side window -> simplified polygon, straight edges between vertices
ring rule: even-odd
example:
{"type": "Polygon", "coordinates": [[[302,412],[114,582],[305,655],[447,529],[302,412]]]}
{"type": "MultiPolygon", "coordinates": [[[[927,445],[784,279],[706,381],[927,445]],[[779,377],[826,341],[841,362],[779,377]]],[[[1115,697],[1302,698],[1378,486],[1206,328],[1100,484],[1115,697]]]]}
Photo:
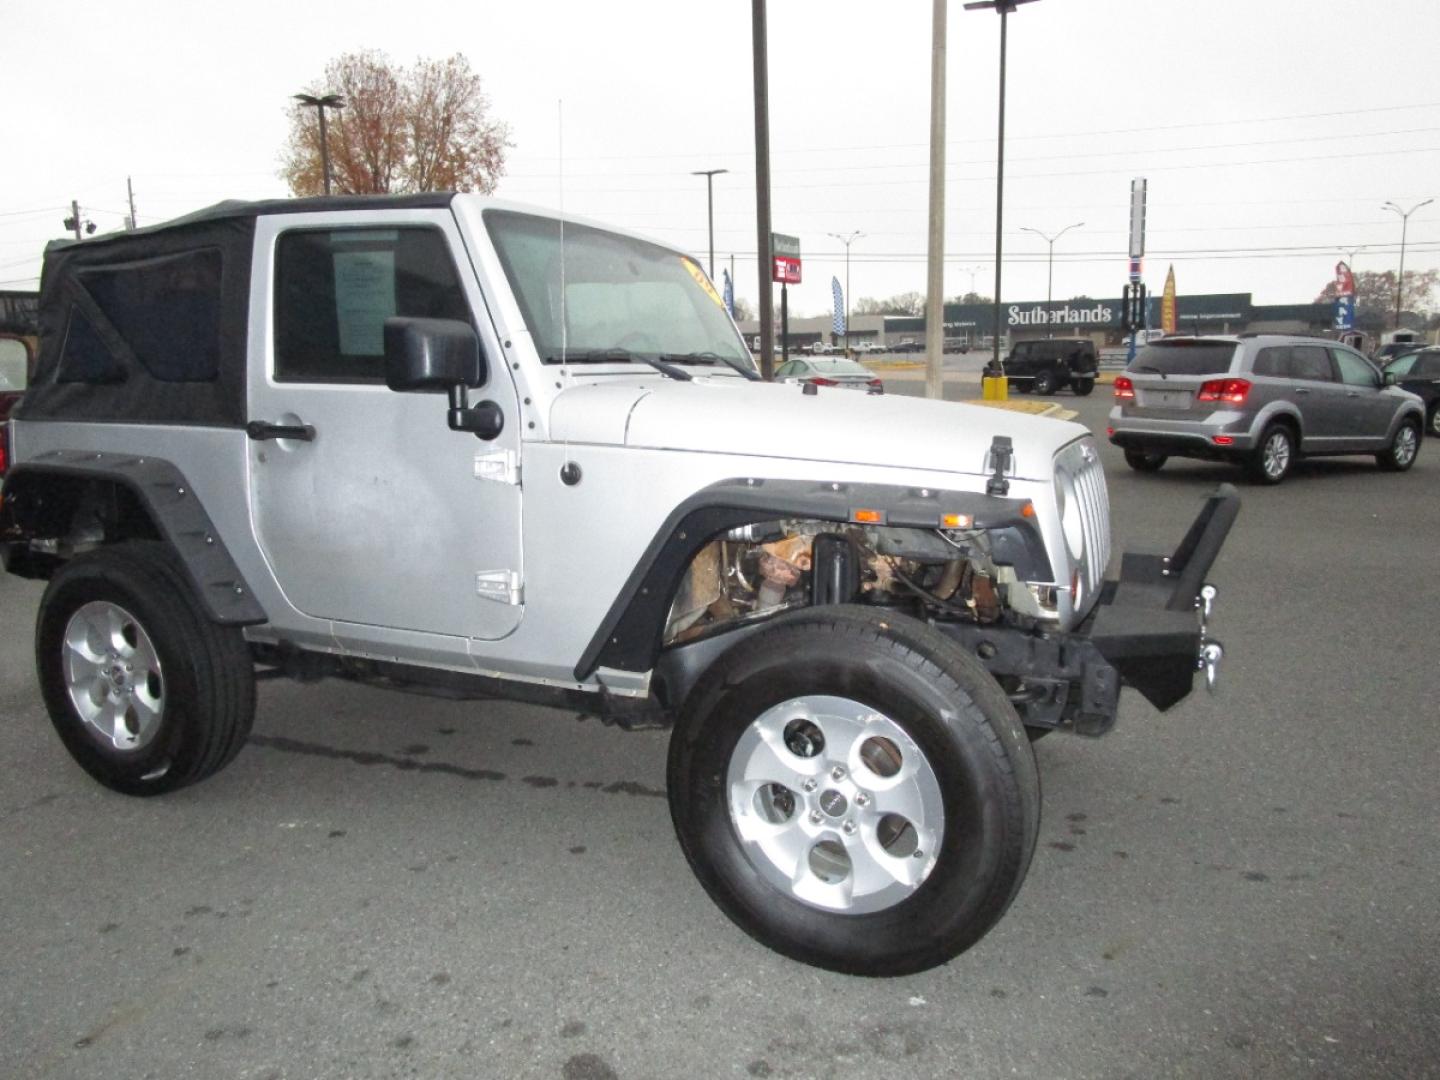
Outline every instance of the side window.
{"type": "Polygon", "coordinates": [[[791,377],[797,373],[799,369],[799,364],[795,361],[789,361],[781,365],[775,372],[776,377],[783,378],[791,377]]]}
{"type": "Polygon", "coordinates": [[[1292,346],[1290,351],[1289,374],[1291,378],[1315,381],[1335,382],[1328,349],[1318,346],[1292,346]]]}
{"type": "Polygon", "coordinates": [[[1392,362],[1386,366],[1385,370],[1397,378],[1402,378],[1410,374],[1412,369],[1415,365],[1419,354],[1410,354],[1392,362]]]}
{"type": "Polygon", "coordinates": [[[72,305],[69,312],[61,355],[56,374],[56,382],[63,383],[114,384],[126,381],[125,368],[94,328],[89,318],[76,306],[72,305]]]}
{"type": "Polygon", "coordinates": [[[28,381],[29,352],[25,343],[15,338],[0,337],[0,391],[22,391],[26,389],[28,381]]]}
{"type": "Polygon", "coordinates": [[[1331,349],[1331,353],[1339,370],[1341,381],[1347,385],[1375,388],[1381,386],[1381,379],[1368,362],[1347,350],[1331,349]]]}
{"type": "Polygon", "coordinates": [[[1418,355],[1413,372],[1415,376],[1440,377],[1440,352],[1429,352],[1418,355]]]}
{"type": "Polygon", "coordinates": [[[277,242],[274,303],[275,377],[277,381],[328,382],[384,382],[383,322],[393,316],[445,318],[471,322],[471,315],[443,233],[431,227],[296,230],[282,234],[277,242]]]}
{"type": "Polygon", "coordinates": [[[1253,375],[1267,377],[1283,377],[1287,374],[1289,348],[1272,346],[1260,349],[1257,354],[1252,369],[1253,375]]]}

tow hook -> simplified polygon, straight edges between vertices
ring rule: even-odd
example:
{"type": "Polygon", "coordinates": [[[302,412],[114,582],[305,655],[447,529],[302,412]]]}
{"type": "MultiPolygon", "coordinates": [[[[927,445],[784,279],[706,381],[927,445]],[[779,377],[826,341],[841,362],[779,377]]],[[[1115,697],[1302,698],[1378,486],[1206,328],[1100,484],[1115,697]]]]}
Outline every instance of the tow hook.
{"type": "Polygon", "coordinates": [[[1202,585],[1195,602],[1201,614],[1200,645],[1196,659],[1196,669],[1204,672],[1207,691],[1214,694],[1218,679],[1218,668],[1224,654],[1223,646],[1217,641],[1208,638],[1208,622],[1213,612],[1214,603],[1219,591],[1211,584],[1207,583],[1202,585]]]}

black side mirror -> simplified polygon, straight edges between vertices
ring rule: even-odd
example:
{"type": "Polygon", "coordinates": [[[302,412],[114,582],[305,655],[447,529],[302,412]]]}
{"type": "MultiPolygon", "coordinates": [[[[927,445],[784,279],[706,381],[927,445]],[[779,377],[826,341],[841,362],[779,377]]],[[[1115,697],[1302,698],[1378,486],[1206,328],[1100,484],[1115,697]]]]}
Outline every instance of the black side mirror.
{"type": "Polygon", "coordinates": [[[1398,380],[1394,372],[1388,371],[1382,372],[1383,385],[1388,386],[1392,386],[1397,384],[1398,380]]]}
{"type": "Polygon", "coordinates": [[[448,390],[452,386],[480,387],[486,381],[486,366],[477,334],[469,324],[458,320],[422,318],[395,317],[384,320],[385,374],[388,387],[396,391],[448,390]]]}
{"type": "Polygon", "coordinates": [[[449,394],[448,425],[453,430],[470,432],[485,440],[495,439],[503,431],[504,418],[499,406],[492,401],[485,401],[472,408],[468,402],[467,388],[483,386],[488,376],[487,366],[477,333],[468,323],[457,320],[401,317],[391,317],[384,324],[385,369],[387,387],[398,392],[444,390],[449,394]]]}

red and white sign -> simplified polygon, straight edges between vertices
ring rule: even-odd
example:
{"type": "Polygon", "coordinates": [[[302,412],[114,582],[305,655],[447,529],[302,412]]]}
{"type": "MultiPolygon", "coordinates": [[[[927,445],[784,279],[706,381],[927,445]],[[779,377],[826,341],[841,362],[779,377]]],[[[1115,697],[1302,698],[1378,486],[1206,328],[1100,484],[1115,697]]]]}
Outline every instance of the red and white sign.
{"type": "Polygon", "coordinates": [[[772,281],[776,283],[793,284],[801,284],[801,259],[782,256],[774,256],[773,261],[773,268],[772,281]]]}
{"type": "Polygon", "coordinates": [[[1338,296],[1352,296],[1355,292],[1354,278],[1351,269],[1345,262],[1341,260],[1336,267],[1336,291],[1338,296]]]}

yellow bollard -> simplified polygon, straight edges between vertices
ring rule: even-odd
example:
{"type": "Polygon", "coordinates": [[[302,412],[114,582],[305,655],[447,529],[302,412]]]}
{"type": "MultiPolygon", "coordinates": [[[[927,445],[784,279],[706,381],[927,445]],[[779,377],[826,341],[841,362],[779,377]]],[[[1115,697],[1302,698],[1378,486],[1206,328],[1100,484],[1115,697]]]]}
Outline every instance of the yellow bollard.
{"type": "Polygon", "coordinates": [[[982,376],[982,400],[991,401],[1008,401],[1008,379],[1003,376],[982,376]]]}

